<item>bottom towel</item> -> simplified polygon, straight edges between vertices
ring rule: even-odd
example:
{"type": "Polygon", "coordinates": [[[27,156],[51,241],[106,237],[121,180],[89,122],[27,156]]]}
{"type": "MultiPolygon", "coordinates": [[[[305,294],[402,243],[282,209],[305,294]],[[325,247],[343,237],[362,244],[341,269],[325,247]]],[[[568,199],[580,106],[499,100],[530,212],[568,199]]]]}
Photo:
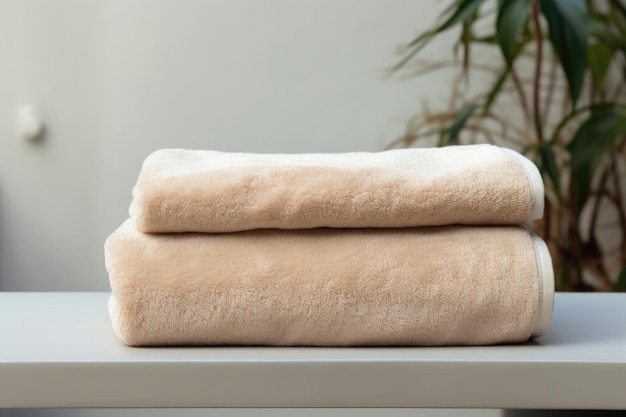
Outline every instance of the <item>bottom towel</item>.
{"type": "Polygon", "coordinates": [[[478,345],[521,342],[545,332],[551,319],[554,288],[550,255],[543,241],[523,227],[466,227],[457,226],[399,229],[356,229],[258,230],[225,234],[142,234],[127,220],[105,243],[105,256],[112,289],[109,307],[114,330],[125,344],[133,346],[168,345],[218,345],[347,346],[370,345],[478,345]]]}

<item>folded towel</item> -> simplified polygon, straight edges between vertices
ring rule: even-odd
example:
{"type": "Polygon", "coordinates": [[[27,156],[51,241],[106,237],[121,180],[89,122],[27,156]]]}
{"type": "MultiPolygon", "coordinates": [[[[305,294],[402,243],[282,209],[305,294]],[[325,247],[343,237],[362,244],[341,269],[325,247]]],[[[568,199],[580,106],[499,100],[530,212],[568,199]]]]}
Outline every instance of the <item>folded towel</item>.
{"type": "Polygon", "coordinates": [[[135,346],[160,345],[322,345],[327,346],[374,345],[477,345],[524,341],[545,331],[551,318],[553,286],[550,256],[544,243],[522,226],[450,226],[397,229],[334,229],[324,228],[294,231],[273,229],[221,234],[145,234],[137,231],[129,219],[105,243],[105,255],[112,291],[109,305],[114,331],[125,344],[135,346]]]}
{"type": "Polygon", "coordinates": [[[377,153],[313,154],[253,154],[167,149],[154,152],[145,160],[134,190],[130,214],[139,230],[145,232],[228,232],[265,228],[298,229],[321,227],[405,227],[459,224],[518,224],[541,217],[543,209],[543,184],[538,170],[530,161],[514,151],[490,145],[472,145],[440,148],[394,150],[377,153]]]}

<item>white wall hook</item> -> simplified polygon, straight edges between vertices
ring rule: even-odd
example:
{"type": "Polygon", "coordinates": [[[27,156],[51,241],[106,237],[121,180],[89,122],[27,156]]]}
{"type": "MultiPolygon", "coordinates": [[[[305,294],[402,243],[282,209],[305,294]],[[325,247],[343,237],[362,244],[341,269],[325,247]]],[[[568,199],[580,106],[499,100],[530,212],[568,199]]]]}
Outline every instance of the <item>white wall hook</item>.
{"type": "Polygon", "coordinates": [[[25,105],[19,107],[17,110],[17,134],[20,139],[30,142],[36,142],[41,140],[44,132],[44,124],[37,110],[31,105],[25,105]]]}

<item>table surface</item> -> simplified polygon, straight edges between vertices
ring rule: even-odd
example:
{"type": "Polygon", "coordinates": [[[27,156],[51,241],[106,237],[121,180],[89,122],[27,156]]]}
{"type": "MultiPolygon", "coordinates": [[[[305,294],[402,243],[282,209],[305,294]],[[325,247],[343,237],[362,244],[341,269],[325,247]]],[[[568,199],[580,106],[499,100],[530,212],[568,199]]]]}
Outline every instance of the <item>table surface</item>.
{"type": "Polygon", "coordinates": [[[519,345],[474,347],[305,348],[237,347],[132,348],[121,345],[112,332],[106,306],[108,293],[6,293],[0,293],[0,408],[75,407],[400,407],[495,408],[626,409],[626,294],[556,294],[554,320],[544,337],[519,345]]]}

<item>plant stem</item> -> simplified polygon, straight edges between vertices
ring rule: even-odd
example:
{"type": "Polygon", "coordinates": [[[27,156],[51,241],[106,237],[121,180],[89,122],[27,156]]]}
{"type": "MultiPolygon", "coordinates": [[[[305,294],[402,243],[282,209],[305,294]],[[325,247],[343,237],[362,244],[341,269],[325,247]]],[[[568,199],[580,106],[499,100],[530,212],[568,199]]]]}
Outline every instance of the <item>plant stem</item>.
{"type": "Polygon", "coordinates": [[[543,118],[544,122],[549,123],[549,116],[550,110],[552,106],[552,101],[553,95],[555,88],[557,69],[557,63],[556,59],[552,59],[550,63],[550,68],[548,81],[547,92],[543,105],[543,118]]]}
{"type": "Polygon", "coordinates": [[[518,94],[521,106],[527,119],[530,121],[532,120],[525,92],[520,79],[517,73],[513,67],[511,67],[511,74],[513,82],[518,94]]]}
{"type": "Polygon", "coordinates": [[[534,106],[534,124],[537,136],[538,144],[543,145],[545,141],[544,141],[540,109],[540,87],[541,67],[543,59],[542,52],[543,54],[543,41],[539,18],[538,3],[536,0],[532,5],[531,11],[533,26],[535,34],[536,46],[535,70],[533,88],[534,106]]]}
{"type": "MultiPolygon", "coordinates": [[[[619,172],[616,163],[613,174],[614,185],[615,189],[615,196],[614,203],[617,209],[618,216],[620,224],[622,228],[621,256],[622,263],[626,262],[626,216],[624,208],[624,201],[622,195],[622,190],[619,172]]],[[[623,149],[624,144],[626,144],[626,137],[623,137],[621,143],[617,148],[619,150],[623,149]]]]}
{"type": "Polygon", "coordinates": [[[620,103],[616,102],[605,102],[607,103],[596,104],[592,104],[576,108],[562,117],[561,120],[554,130],[554,131],[551,137],[551,142],[556,142],[560,133],[565,126],[574,118],[584,112],[592,110],[596,110],[613,107],[626,110],[626,106],[620,103]]]}
{"type": "Polygon", "coordinates": [[[602,173],[599,183],[598,188],[593,206],[590,224],[590,235],[589,240],[593,239],[599,214],[602,197],[603,197],[605,193],[608,180],[610,175],[613,170],[615,162],[615,158],[611,158],[609,164],[602,173]]]}
{"type": "Polygon", "coordinates": [[[511,123],[510,121],[503,118],[494,113],[492,113],[484,117],[491,120],[497,122],[501,126],[503,135],[508,136],[506,133],[507,129],[511,129],[516,135],[518,135],[520,140],[524,138],[526,131],[523,129],[511,123]]]}
{"type": "Polygon", "coordinates": [[[607,187],[609,178],[616,176],[615,167],[616,162],[615,155],[611,155],[611,159],[601,175],[600,183],[595,197],[589,231],[589,237],[587,242],[583,242],[581,257],[584,261],[583,263],[599,282],[604,291],[609,291],[612,286],[609,276],[603,263],[603,252],[597,243],[596,234],[597,225],[602,199],[607,193],[607,187]]]}

